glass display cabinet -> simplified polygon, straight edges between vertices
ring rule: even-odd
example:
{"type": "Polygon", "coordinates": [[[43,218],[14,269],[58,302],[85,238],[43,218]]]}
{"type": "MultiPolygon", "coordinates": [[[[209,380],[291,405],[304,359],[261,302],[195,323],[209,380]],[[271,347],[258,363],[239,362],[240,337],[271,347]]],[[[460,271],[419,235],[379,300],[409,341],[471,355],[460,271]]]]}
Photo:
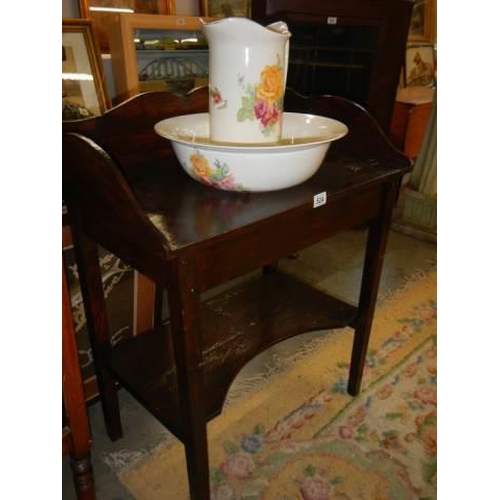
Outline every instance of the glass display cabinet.
{"type": "Polygon", "coordinates": [[[112,17],[108,29],[115,90],[115,104],[141,92],[159,90],[164,90],[179,93],[185,93],[195,87],[208,84],[208,44],[201,30],[200,18],[192,16],[169,16],[142,14],[120,13],[112,17]]]}

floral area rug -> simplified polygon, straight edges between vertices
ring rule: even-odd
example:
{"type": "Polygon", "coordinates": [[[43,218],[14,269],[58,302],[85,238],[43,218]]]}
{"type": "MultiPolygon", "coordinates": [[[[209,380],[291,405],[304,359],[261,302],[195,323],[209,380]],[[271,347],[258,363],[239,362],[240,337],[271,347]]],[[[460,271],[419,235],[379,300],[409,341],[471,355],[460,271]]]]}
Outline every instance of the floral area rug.
{"type": "MultiPolygon", "coordinates": [[[[325,338],[319,347],[295,364],[285,373],[268,380],[262,390],[254,391],[228,408],[208,425],[212,500],[379,500],[434,499],[437,495],[437,408],[436,273],[432,272],[383,303],[376,311],[361,391],[355,398],[345,392],[353,330],[349,328],[334,331],[325,338]]],[[[183,500],[189,498],[183,446],[177,441],[159,449],[151,456],[118,474],[120,479],[137,500],[183,500]]]]}

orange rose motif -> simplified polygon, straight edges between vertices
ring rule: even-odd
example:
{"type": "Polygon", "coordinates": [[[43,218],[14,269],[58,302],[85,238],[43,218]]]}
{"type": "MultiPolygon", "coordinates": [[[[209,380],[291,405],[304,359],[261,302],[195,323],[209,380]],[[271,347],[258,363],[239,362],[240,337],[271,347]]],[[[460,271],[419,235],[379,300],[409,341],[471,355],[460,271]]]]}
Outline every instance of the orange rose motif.
{"type": "Polygon", "coordinates": [[[261,73],[261,82],[257,89],[257,99],[264,99],[268,104],[272,104],[282,98],[284,92],[283,81],[283,71],[281,67],[277,65],[268,66],[268,64],[261,73]]]}

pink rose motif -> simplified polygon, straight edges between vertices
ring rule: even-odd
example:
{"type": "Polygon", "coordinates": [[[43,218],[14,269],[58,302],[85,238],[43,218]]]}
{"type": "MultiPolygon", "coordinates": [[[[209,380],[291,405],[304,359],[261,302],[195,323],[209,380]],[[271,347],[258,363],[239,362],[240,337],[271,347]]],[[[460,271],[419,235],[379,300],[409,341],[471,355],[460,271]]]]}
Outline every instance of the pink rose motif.
{"type": "Polygon", "coordinates": [[[212,98],[214,105],[218,107],[220,109],[226,106],[226,101],[223,99],[221,94],[218,88],[214,87],[216,88],[210,88],[209,93],[211,98],[212,98]]]}
{"type": "Polygon", "coordinates": [[[248,478],[255,469],[255,465],[253,461],[248,454],[240,452],[231,455],[224,461],[221,467],[222,470],[226,475],[231,476],[237,479],[244,479],[248,478]]]}
{"type": "Polygon", "coordinates": [[[422,403],[427,404],[437,404],[437,391],[435,387],[427,386],[422,386],[416,389],[414,393],[414,397],[421,401],[422,403]]]}
{"type": "Polygon", "coordinates": [[[330,486],[325,480],[317,476],[306,478],[302,483],[300,489],[300,493],[303,500],[328,500],[329,495],[330,491],[330,486]]]}
{"type": "Polygon", "coordinates": [[[349,426],[341,426],[339,429],[339,436],[343,439],[349,439],[353,438],[354,434],[354,430],[353,427],[349,426]]]}
{"type": "Polygon", "coordinates": [[[260,120],[263,126],[266,127],[273,124],[278,121],[279,115],[278,110],[273,106],[268,105],[266,101],[261,99],[257,101],[254,107],[254,111],[256,118],[260,120]]]}

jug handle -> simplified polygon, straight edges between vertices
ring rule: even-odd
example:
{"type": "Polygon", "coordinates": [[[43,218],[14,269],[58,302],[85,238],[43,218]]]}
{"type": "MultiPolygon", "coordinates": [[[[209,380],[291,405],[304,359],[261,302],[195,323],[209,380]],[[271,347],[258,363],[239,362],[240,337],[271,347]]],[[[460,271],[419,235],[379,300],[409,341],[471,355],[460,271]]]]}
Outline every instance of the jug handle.
{"type": "MultiPolygon", "coordinates": [[[[282,34],[286,34],[290,35],[290,33],[287,24],[283,21],[277,21],[268,25],[267,28],[282,34]]],[[[285,62],[284,60],[285,68],[285,76],[284,74],[285,88],[286,86],[288,69],[289,57],[289,51],[290,37],[288,37],[285,47],[285,62]]]]}
{"type": "Polygon", "coordinates": [[[286,42],[285,49],[285,66],[284,85],[286,89],[287,79],[288,68],[289,58],[289,48],[290,38],[288,38],[286,42]]]}

